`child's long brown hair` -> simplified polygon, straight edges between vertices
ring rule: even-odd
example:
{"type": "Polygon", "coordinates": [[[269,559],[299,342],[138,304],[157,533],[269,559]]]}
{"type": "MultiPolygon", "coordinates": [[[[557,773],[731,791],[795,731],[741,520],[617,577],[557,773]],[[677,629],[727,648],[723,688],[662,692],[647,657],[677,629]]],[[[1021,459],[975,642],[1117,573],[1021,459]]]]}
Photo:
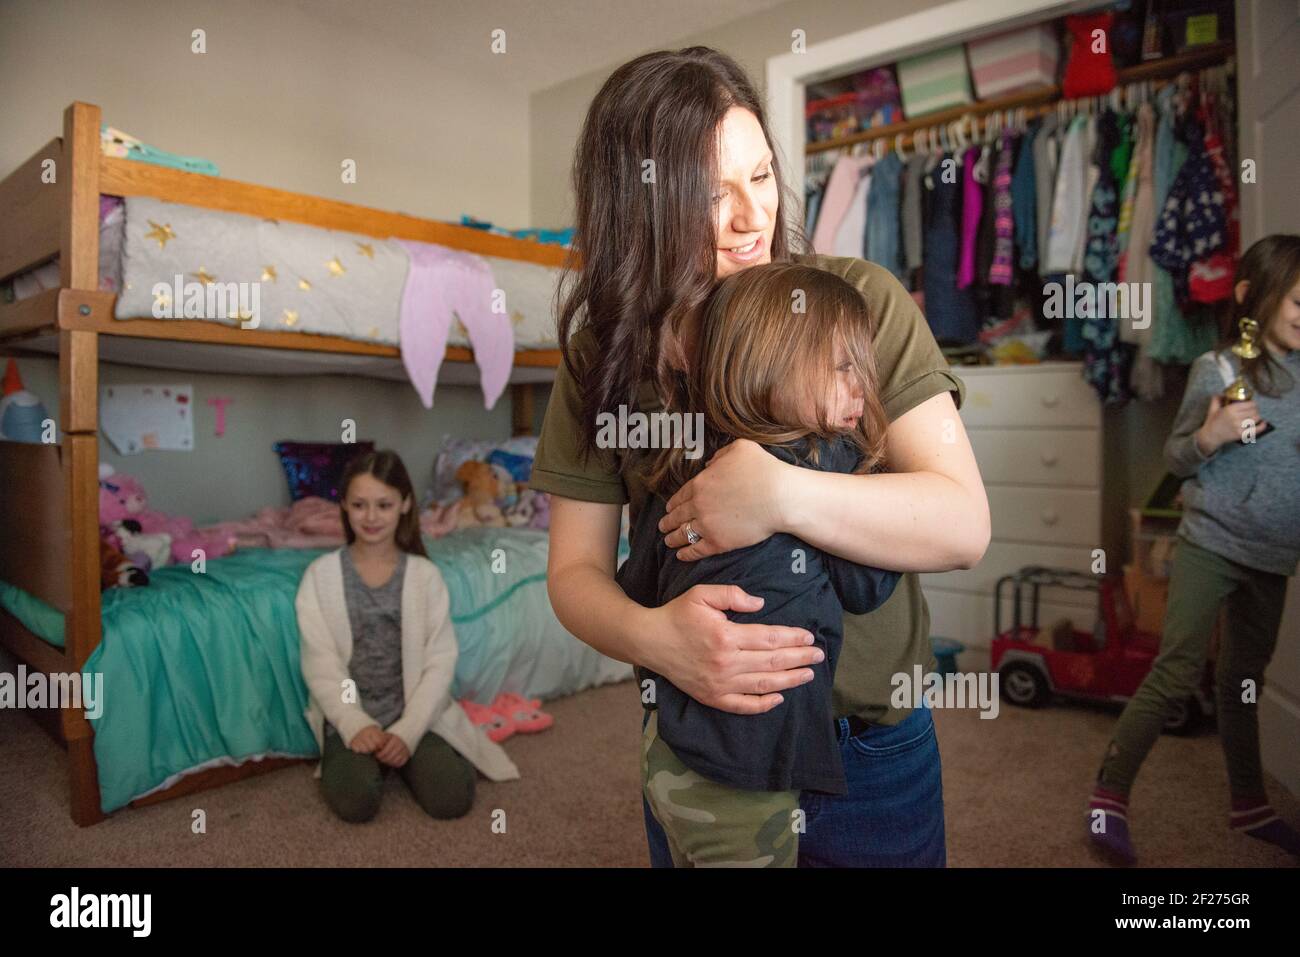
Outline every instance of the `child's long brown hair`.
{"type": "Polygon", "coordinates": [[[841,343],[864,394],[864,414],[850,435],[865,458],[857,471],[868,472],[883,460],[887,419],[880,398],[873,346],[874,322],[859,291],[840,277],[817,268],[787,261],[745,268],[720,282],[698,312],[694,350],[687,373],[670,373],[664,383],[666,412],[703,413],[704,454],[688,460],[682,447],[655,450],[646,476],[649,489],[667,498],[704,466],[712,453],[732,439],[742,438],[766,445],[788,445],[809,434],[829,439],[843,433],[843,427],[828,420],[821,404],[835,386],[837,341],[841,343]],[[801,399],[817,412],[811,421],[799,421],[801,399]]]}
{"type": "Polygon", "coordinates": [[[370,475],[378,481],[398,491],[403,502],[410,499],[411,507],[405,514],[400,516],[395,535],[396,544],[403,552],[427,558],[420,531],[418,509],[410,476],[399,455],[391,450],[377,450],[357,456],[349,462],[344,471],[339,486],[341,491],[340,508],[347,544],[354,543],[356,536],[349,520],[345,504],[352,480],[361,475],[370,475]]]}
{"type": "Polygon", "coordinates": [[[1257,359],[1241,360],[1243,373],[1256,391],[1275,397],[1295,384],[1262,341],[1280,312],[1283,300],[1300,281],[1300,234],[1273,234],[1254,243],[1243,256],[1237,268],[1230,312],[1231,321],[1226,345],[1237,341],[1239,334],[1239,320],[1244,317],[1253,318],[1259,327],[1258,344],[1261,354],[1257,359]],[[1242,302],[1236,302],[1235,285],[1246,280],[1249,285],[1242,302]]]}

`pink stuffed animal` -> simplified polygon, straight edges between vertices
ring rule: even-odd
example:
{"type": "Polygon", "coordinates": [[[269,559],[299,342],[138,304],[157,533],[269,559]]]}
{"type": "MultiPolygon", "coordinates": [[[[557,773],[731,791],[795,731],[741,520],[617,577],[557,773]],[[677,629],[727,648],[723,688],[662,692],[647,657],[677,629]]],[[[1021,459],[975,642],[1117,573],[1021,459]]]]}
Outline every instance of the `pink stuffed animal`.
{"type": "Polygon", "coordinates": [[[208,559],[219,557],[231,551],[230,537],[223,534],[210,534],[197,531],[188,518],[170,516],[149,510],[147,494],[137,480],[127,475],[115,472],[112,466],[100,464],[99,500],[100,525],[111,526],[116,522],[130,519],[139,523],[142,533],[148,535],[163,533],[171,535],[171,557],[174,562],[187,564],[193,560],[193,549],[202,549],[208,559]]]}

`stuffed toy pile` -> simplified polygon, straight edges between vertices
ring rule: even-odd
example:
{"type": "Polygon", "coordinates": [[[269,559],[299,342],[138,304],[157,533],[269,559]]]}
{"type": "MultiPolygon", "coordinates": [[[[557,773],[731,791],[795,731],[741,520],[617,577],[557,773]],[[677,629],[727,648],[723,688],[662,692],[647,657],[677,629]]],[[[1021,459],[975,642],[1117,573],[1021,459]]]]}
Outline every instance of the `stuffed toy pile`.
{"type": "Polygon", "coordinates": [[[464,496],[452,505],[456,519],[456,528],[481,527],[525,527],[543,529],[549,528],[549,498],[546,494],[521,486],[503,466],[481,461],[470,460],[461,464],[454,475],[464,491],[464,496]]]}
{"type": "Polygon", "coordinates": [[[99,519],[101,538],[108,551],[101,548],[101,585],[111,580],[115,585],[142,585],[148,583],[146,572],[171,563],[190,563],[196,549],[202,550],[206,558],[217,558],[232,551],[231,539],[227,535],[196,530],[188,518],[166,515],[149,509],[147,494],[136,478],[114,471],[112,466],[101,463],[99,485],[99,519]],[[129,568],[123,568],[115,556],[123,556],[129,568]],[[142,578],[133,572],[145,573],[142,578]]]}

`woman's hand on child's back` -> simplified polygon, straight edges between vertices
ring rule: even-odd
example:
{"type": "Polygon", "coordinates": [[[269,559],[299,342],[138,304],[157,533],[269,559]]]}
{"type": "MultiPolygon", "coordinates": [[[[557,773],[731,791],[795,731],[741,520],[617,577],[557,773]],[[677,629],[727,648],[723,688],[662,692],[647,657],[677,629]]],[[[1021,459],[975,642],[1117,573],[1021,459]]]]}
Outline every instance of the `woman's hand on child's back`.
{"type": "Polygon", "coordinates": [[[720,448],[706,464],[705,468],[674,494],[667,504],[667,512],[659,524],[660,533],[666,533],[665,544],[679,550],[676,555],[679,560],[690,561],[759,543],[787,526],[781,507],[787,500],[784,481],[795,467],[783,462],[751,440],[737,439],[720,448]],[[703,537],[696,545],[689,545],[682,528],[688,520],[703,537]]]}
{"type": "Polygon", "coordinates": [[[385,740],[383,744],[375,753],[376,759],[385,764],[395,768],[400,768],[409,760],[410,756],[409,750],[402,739],[397,735],[390,733],[384,733],[385,740]]]}
{"type": "Polygon", "coordinates": [[[354,752],[364,754],[373,754],[384,745],[386,735],[378,725],[370,725],[360,730],[352,739],[348,746],[354,752]]]}
{"type": "Polygon", "coordinates": [[[729,621],[725,611],[754,612],[763,606],[762,598],[749,595],[735,585],[697,585],[660,608],[649,610],[656,624],[652,641],[648,641],[640,663],[670,680],[681,691],[705,705],[736,714],[759,714],[770,710],[783,702],[779,692],[808,682],[815,676],[808,666],[823,659],[822,651],[812,646],[812,635],[804,628],[729,621]]]}
{"type": "Polygon", "coordinates": [[[1225,444],[1240,441],[1245,433],[1247,421],[1252,421],[1257,435],[1263,431],[1267,423],[1260,418],[1257,404],[1253,401],[1225,403],[1221,396],[1215,395],[1211,397],[1204,423],[1195,435],[1195,441],[1203,455],[1208,456],[1225,444]]]}

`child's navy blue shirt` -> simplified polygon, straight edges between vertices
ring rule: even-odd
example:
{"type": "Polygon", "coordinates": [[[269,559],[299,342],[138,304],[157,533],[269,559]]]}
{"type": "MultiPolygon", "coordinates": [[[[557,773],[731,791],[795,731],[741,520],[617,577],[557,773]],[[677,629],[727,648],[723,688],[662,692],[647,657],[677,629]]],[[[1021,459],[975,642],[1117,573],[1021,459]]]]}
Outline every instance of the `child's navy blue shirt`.
{"type": "MultiPolygon", "coordinates": [[[[686,766],[709,779],[740,789],[772,791],[805,790],[842,794],[847,790],[833,719],[831,696],[833,675],[843,636],[843,614],[867,614],[888,599],[901,575],[853,563],[823,552],[792,535],[779,533],[758,544],[689,562],[679,561],[656,527],[666,510],[665,500],[655,495],[639,512],[631,553],[615,577],[629,597],[647,607],[660,607],[698,584],[733,584],[766,601],[758,612],[726,614],[736,623],[764,623],[807,628],[827,658],[814,666],[815,680],[782,692],[783,703],[762,715],[737,715],[702,705],[654,672],[638,667],[638,683],[643,690],[647,679],[654,683],[653,700],[645,705],[658,710],[658,734],[686,766]]],[[[821,454],[816,467],[807,461],[808,439],[791,448],[763,446],[784,461],[828,471],[851,473],[859,462],[859,451],[847,436],[831,441],[815,438],[821,454]]]]}

